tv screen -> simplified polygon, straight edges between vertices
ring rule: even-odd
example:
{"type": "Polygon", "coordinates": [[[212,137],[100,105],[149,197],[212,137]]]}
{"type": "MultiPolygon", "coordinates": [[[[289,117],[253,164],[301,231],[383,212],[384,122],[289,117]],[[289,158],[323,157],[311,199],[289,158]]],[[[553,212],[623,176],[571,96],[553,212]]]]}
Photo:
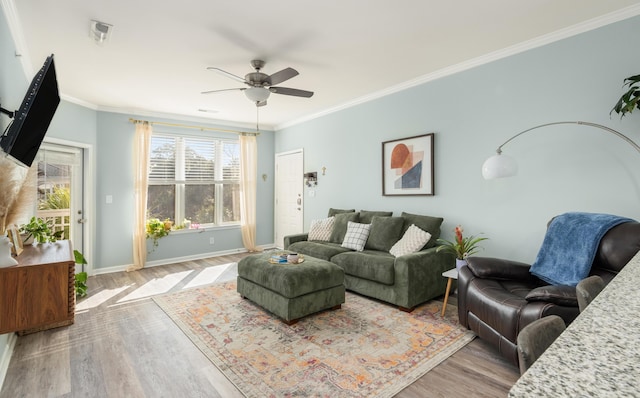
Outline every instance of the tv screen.
{"type": "Polygon", "coordinates": [[[45,61],[44,65],[34,77],[20,107],[15,113],[12,124],[8,128],[7,133],[0,137],[0,146],[5,153],[22,164],[30,167],[37,153],[60,101],[54,63],[52,54],[45,61]]]}

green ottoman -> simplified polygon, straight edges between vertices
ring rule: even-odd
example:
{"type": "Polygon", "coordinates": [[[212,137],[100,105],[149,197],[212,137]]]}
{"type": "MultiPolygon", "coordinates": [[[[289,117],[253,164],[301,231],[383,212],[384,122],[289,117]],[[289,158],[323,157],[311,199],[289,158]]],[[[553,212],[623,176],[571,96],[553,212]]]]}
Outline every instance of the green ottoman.
{"type": "Polygon", "coordinates": [[[245,257],[238,262],[237,292],[244,298],[248,299],[281,318],[288,324],[294,323],[300,318],[327,309],[338,309],[345,300],[344,273],[342,268],[330,262],[306,256],[301,264],[273,264],[268,261],[273,253],[264,253],[245,257]]]}

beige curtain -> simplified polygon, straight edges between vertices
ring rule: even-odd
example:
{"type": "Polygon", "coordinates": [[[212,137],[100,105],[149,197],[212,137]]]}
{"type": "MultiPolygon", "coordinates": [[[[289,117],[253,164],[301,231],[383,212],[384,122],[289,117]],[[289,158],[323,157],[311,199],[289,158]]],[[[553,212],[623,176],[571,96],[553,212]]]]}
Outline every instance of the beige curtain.
{"type": "Polygon", "coordinates": [[[133,149],[134,185],[134,198],[135,204],[133,230],[133,265],[126,270],[131,271],[142,269],[146,262],[147,251],[146,240],[146,216],[148,173],[149,151],[152,128],[148,122],[137,122],[135,130],[135,135],[133,149]]]}
{"type": "Polygon", "coordinates": [[[256,201],[257,179],[257,141],[255,135],[251,134],[240,134],[240,154],[241,158],[240,169],[240,200],[241,230],[244,246],[250,253],[263,250],[256,246],[256,201]]]}

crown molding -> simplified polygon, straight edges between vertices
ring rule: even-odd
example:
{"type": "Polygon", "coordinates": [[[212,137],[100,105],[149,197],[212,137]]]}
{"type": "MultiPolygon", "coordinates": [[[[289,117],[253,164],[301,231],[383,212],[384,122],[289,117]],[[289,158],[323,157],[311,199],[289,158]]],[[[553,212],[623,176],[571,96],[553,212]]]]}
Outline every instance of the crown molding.
{"type": "Polygon", "coordinates": [[[24,74],[27,81],[31,80],[35,73],[33,67],[26,44],[21,23],[13,0],[0,0],[0,5],[5,15],[9,29],[11,35],[15,46],[15,56],[20,58],[21,63],[24,74]]]}
{"type": "MultiPolygon", "coordinates": [[[[249,123],[243,123],[211,118],[193,116],[152,111],[136,109],[127,109],[115,107],[108,107],[98,106],[96,110],[99,112],[105,112],[139,116],[144,117],[198,123],[207,124],[222,128],[226,127],[230,127],[238,129],[244,129],[254,131],[256,127],[255,124],[249,123]]],[[[260,132],[273,131],[273,126],[269,125],[260,125],[260,132]]]]}
{"type": "Polygon", "coordinates": [[[355,99],[328,109],[274,126],[274,130],[277,131],[337,112],[396,93],[448,76],[452,75],[486,64],[533,49],[540,47],[574,36],[617,22],[640,15],[640,4],[636,4],[602,16],[585,21],[581,23],[510,46],[439,70],[408,81],[355,99]]]}
{"type": "Polygon", "coordinates": [[[73,103],[93,110],[96,111],[98,110],[98,106],[92,103],[64,94],[60,94],[61,99],[66,101],[67,102],[73,103]]]}

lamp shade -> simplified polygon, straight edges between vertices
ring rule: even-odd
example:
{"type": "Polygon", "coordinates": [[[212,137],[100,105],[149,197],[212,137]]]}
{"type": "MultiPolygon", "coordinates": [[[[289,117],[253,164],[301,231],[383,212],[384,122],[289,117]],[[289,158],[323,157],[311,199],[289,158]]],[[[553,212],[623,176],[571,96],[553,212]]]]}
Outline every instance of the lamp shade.
{"type": "Polygon", "coordinates": [[[264,101],[269,98],[271,92],[267,89],[262,87],[250,87],[245,90],[245,94],[247,98],[254,102],[260,102],[264,101]]]}
{"type": "Polygon", "coordinates": [[[515,159],[507,155],[500,154],[496,154],[485,161],[482,167],[482,174],[485,179],[493,179],[513,176],[517,174],[518,168],[515,159]]]}

